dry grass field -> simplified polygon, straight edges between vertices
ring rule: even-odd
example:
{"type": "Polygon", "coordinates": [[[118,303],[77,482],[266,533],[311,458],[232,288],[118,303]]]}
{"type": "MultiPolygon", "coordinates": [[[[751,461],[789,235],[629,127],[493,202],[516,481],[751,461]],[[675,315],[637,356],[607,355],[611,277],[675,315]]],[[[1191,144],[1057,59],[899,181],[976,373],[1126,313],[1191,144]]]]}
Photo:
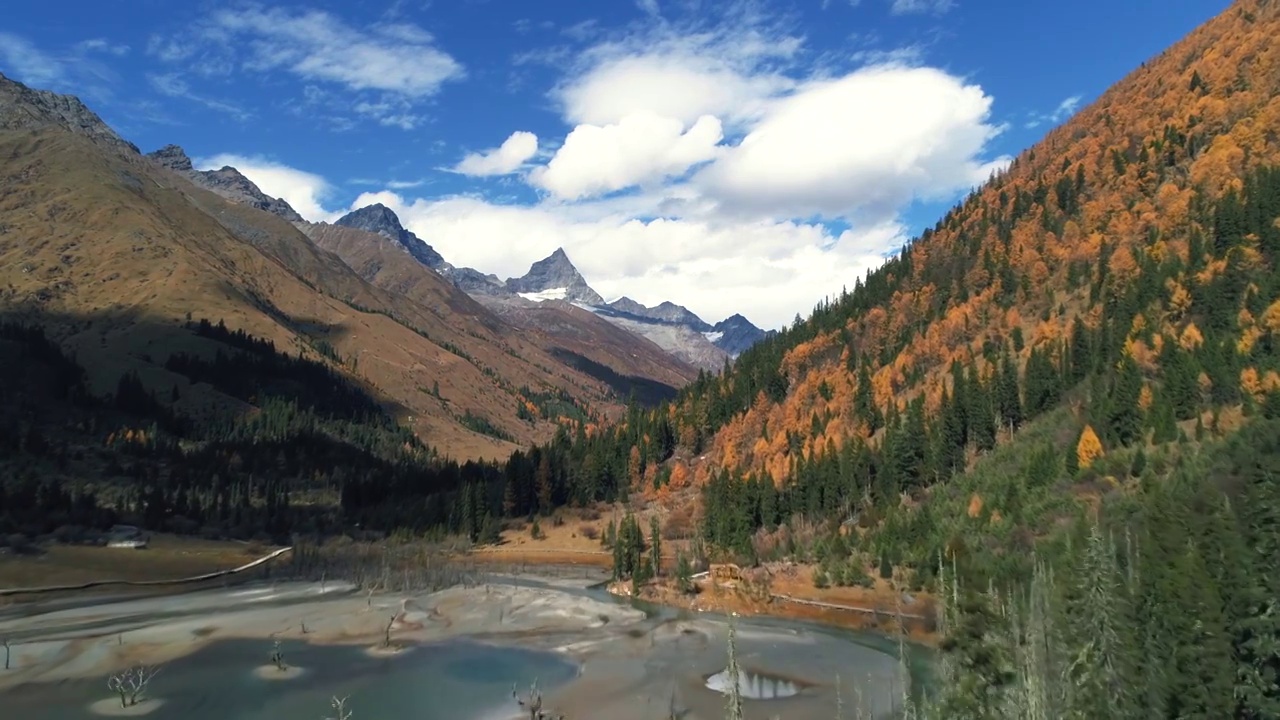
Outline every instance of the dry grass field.
{"type": "Polygon", "coordinates": [[[136,549],[70,545],[49,545],[32,554],[15,554],[11,552],[0,554],[0,588],[50,586],[109,580],[142,581],[174,579],[234,568],[265,555],[273,549],[259,544],[224,541],[215,541],[164,535],[153,536],[147,549],[136,549]]]}

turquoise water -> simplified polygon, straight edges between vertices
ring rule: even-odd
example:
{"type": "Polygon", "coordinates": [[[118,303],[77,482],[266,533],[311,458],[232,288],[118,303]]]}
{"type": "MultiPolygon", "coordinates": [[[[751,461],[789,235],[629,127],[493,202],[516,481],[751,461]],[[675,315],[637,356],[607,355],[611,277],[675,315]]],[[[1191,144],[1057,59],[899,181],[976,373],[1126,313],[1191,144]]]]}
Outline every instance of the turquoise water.
{"type": "MultiPolygon", "coordinates": [[[[418,720],[462,720],[510,717],[520,711],[510,696],[513,682],[524,692],[535,679],[541,688],[554,688],[577,676],[578,668],[557,655],[521,649],[501,648],[465,641],[424,644],[395,657],[377,658],[366,655],[363,648],[311,646],[299,643],[284,643],[286,663],[306,669],[302,676],[291,680],[261,680],[252,672],[267,661],[272,645],[266,641],[225,641],[166,665],[150,686],[150,695],[164,700],[164,705],[146,717],[164,720],[319,720],[331,716],[330,697],[349,696],[348,707],[356,717],[411,718],[418,720]]],[[[28,685],[3,693],[1,717],[26,720],[82,720],[101,717],[87,710],[90,703],[109,696],[104,679],[28,685]]]]}

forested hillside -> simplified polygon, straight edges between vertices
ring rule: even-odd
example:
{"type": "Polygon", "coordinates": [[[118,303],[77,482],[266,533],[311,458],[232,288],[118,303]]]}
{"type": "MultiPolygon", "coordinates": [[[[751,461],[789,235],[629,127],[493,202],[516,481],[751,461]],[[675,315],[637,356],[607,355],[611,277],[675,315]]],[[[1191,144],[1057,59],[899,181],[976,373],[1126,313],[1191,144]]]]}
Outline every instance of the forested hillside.
{"type": "Polygon", "coordinates": [[[936,590],[947,600],[940,694],[919,713],[944,718],[1280,718],[1280,361],[1280,130],[1280,4],[1242,0],[1123,80],[969,196],[892,260],[781,334],[752,348],[721,376],[703,375],[675,401],[652,412],[633,411],[619,424],[558,441],[508,468],[507,509],[519,513],[565,501],[648,492],[670,507],[697,502],[702,536],[716,551],[746,562],[787,558],[818,563],[814,584],[862,582],[873,571],[906,587],[936,590]]]}
{"type": "Polygon", "coordinates": [[[641,475],[682,448],[672,475],[706,480],[722,472],[784,484],[793,479],[841,478],[841,488],[821,493],[820,507],[833,511],[869,494],[882,501],[936,483],[1008,438],[1027,422],[1069,400],[1076,439],[1089,426],[1106,452],[1140,441],[1176,441],[1204,412],[1257,409],[1280,385],[1275,352],[1280,325],[1277,279],[1280,142],[1280,53],[1271,40],[1280,28],[1276,4],[1240,2],[1129,76],[971,195],[883,267],[854,283],[852,290],[815,308],[813,315],[747,352],[722,376],[704,374],[673,403],[614,426],[573,448],[574,461],[604,462],[615,477],[625,477],[632,455],[638,455],[641,475]],[[686,463],[687,456],[705,454],[705,463],[686,463]]]}

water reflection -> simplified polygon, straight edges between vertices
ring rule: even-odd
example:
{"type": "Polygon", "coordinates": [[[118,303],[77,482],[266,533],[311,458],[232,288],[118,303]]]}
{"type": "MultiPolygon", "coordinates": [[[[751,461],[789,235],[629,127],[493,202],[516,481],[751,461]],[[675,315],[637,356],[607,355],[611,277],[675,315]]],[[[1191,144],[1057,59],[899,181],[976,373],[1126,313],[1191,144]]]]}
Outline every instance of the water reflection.
{"type": "MultiPolygon", "coordinates": [[[[509,694],[513,684],[525,689],[536,680],[540,688],[554,689],[576,676],[578,667],[556,655],[519,648],[505,648],[457,640],[424,644],[392,658],[366,656],[364,647],[314,646],[295,641],[282,643],[289,665],[305,670],[299,677],[265,682],[252,671],[264,663],[271,646],[264,641],[232,640],[218,642],[166,665],[149,689],[165,704],[147,720],[313,720],[331,715],[329,698],[347,696],[355,718],[408,718],[415,720],[447,720],[488,716],[507,717],[519,712],[509,694]]],[[[110,695],[101,677],[46,684],[27,684],[0,693],[0,718],[18,720],[94,720],[87,706],[110,695]]]]}
{"type": "MultiPolygon", "coordinates": [[[[758,700],[785,698],[797,695],[801,689],[800,685],[791,680],[762,673],[746,670],[739,670],[737,681],[740,694],[745,698],[758,700]]],[[[724,670],[709,677],[705,683],[708,688],[727,695],[731,687],[728,671],[724,670]]]]}

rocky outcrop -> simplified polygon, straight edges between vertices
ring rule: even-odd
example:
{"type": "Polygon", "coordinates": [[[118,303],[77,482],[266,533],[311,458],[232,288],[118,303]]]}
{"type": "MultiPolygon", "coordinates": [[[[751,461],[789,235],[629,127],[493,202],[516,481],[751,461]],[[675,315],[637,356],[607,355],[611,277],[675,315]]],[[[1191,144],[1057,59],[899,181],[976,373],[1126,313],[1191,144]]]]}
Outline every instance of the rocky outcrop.
{"type": "Polygon", "coordinates": [[[604,300],[586,281],[569,259],[561,247],[545,259],[535,262],[524,276],[507,280],[506,285],[509,290],[523,294],[539,294],[557,290],[564,290],[555,298],[592,306],[605,305],[604,300]]]}
{"type": "Polygon", "coordinates": [[[76,97],[30,88],[0,73],[0,129],[35,129],[52,126],[61,127],[132,155],[141,154],[136,146],[122,138],[76,97]]]}
{"type": "Polygon", "coordinates": [[[714,325],[709,332],[704,333],[716,346],[727,352],[730,356],[735,357],[757,343],[775,334],[775,330],[764,331],[739,314],[735,314],[714,325]]]}
{"type": "Polygon", "coordinates": [[[691,311],[684,307],[671,302],[665,301],[654,307],[648,307],[625,296],[607,305],[608,309],[639,319],[646,319],[666,323],[671,323],[683,325],[700,332],[712,331],[712,326],[691,311]]]}
{"type": "Polygon", "coordinates": [[[283,199],[271,197],[262,192],[259,187],[232,166],[225,166],[217,170],[200,171],[194,168],[191,160],[180,146],[170,144],[147,155],[153,161],[187,178],[198,186],[211,191],[229,200],[274,214],[292,222],[304,222],[303,218],[283,199]]]}
{"type": "Polygon", "coordinates": [[[336,225],[358,229],[377,234],[396,242],[420,262],[430,268],[439,271],[452,269],[440,254],[424,241],[403,227],[394,211],[379,203],[361,208],[350,213],[335,221],[336,225]]]}

